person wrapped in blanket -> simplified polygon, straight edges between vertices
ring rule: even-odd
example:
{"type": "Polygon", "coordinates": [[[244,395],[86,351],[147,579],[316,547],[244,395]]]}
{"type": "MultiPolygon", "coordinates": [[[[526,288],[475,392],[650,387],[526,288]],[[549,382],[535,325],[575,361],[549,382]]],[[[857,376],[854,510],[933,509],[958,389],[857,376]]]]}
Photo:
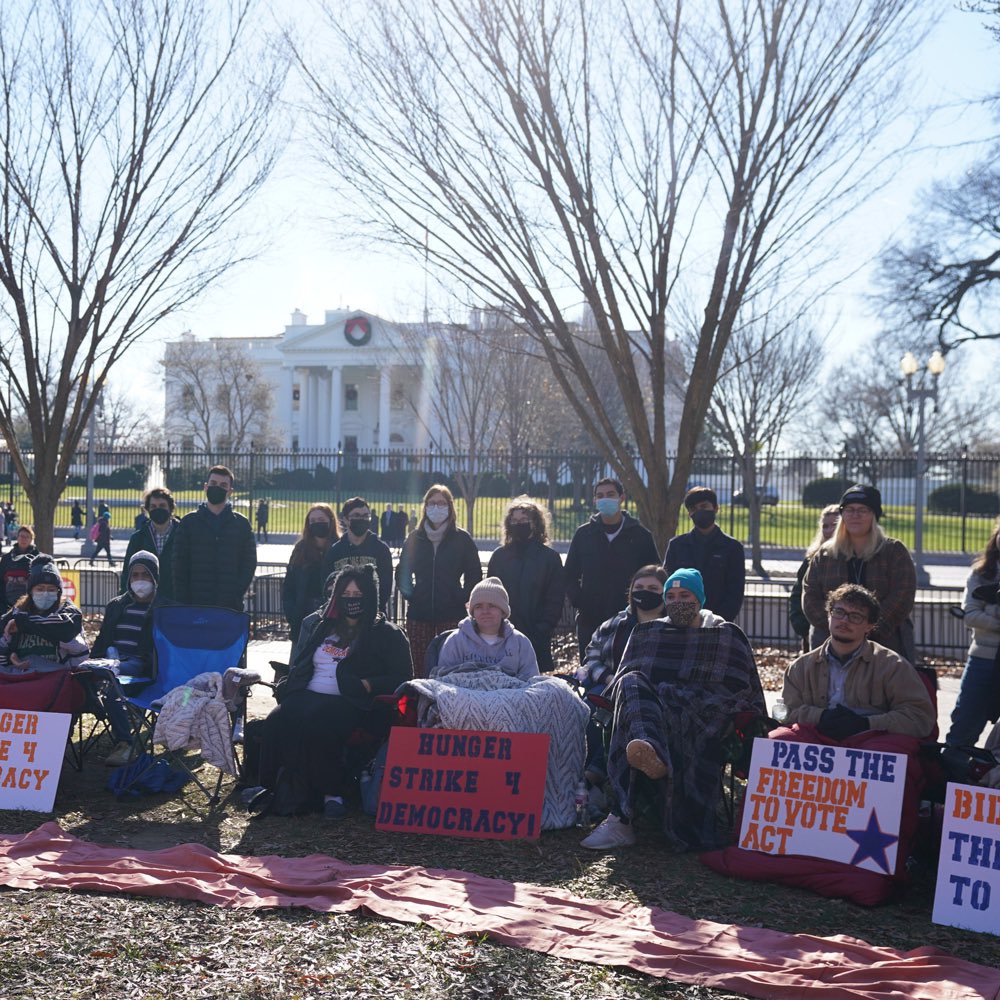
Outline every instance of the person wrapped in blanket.
{"type": "Polygon", "coordinates": [[[508,620],[510,613],[509,595],[498,577],[488,577],[473,587],[468,604],[469,615],[459,623],[458,628],[445,639],[436,664],[430,672],[431,677],[439,677],[457,668],[476,665],[498,670],[522,681],[539,675],[536,653],[528,637],[513,627],[508,620]]]}
{"type": "Polygon", "coordinates": [[[741,629],[703,609],[705,594],[700,572],[683,567],[671,575],[663,586],[663,617],[635,624],[618,667],[604,694],[612,702],[612,723],[608,755],[608,783],[617,805],[580,846],[595,850],[613,850],[635,844],[636,784],[640,774],[654,781],[659,794],[660,824],[670,849],[678,851],[715,847],[721,839],[718,827],[722,763],[719,747],[738,712],[767,713],[763,692],[750,644],[741,629]]]}
{"type": "Polygon", "coordinates": [[[81,634],[82,613],[71,601],[63,598],[63,581],[51,555],[39,554],[30,563],[25,593],[17,599],[14,605],[0,620],[0,672],[11,673],[44,672],[67,669],[77,665],[87,657],[88,648],[81,634]]]}
{"type": "Polygon", "coordinates": [[[130,761],[134,748],[134,733],[119,677],[154,679],[152,623],[154,608],[164,602],[159,595],[160,570],[158,556],[150,551],[141,550],[134,553],[129,560],[127,570],[127,589],[109,602],[104,612],[102,626],[91,650],[91,658],[82,665],[91,670],[98,695],[104,707],[115,743],[104,762],[107,767],[119,767],[130,761]]]}
{"type": "Polygon", "coordinates": [[[274,791],[281,771],[288,768],[305,778],[310,801],[329,819],[343,819],[349,812],[344,800],[353,781],[345,770],[344,751],[350,736],[361,729],[376,742],[387,735],[392,719],[389,709],[375,701],[378,695],[390,695],[413,675],[409,647],[405,633],[379,612],[378,584],[373,565],[344,568],[333,580],[332,596],[323,610],[305,617],[293,653],[288,675],[278,683],[275,695],[279,705],[265,719],[261,740],[259,788],[246,790],[244,797],[255,812],[264,809],[263,798],[274,791]]]}

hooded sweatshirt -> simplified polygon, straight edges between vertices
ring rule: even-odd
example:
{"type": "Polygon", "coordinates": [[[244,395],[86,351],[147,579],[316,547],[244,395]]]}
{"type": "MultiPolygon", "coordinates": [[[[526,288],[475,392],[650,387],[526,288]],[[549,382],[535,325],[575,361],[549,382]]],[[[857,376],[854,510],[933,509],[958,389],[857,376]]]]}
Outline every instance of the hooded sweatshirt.
{"type": "Polygon", "coordinates": [[[527,680],[539,674],[535,652],[527,636],[513,628],[507,620],[503,622],[498,642],[490,643],[477,632],[472,618],[468,617],[460,622],[458,629],[447,638],[442,646],[437,666],[430,676],[439,676],[450,668],[463,664],[474,663],[486,668],[495,669],[521,680],[527,680]]]}

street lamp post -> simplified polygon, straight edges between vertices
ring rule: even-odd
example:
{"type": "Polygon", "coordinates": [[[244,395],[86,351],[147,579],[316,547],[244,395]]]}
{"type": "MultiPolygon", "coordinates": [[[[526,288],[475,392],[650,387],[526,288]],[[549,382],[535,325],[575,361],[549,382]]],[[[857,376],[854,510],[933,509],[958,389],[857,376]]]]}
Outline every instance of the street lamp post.
{"type": "Polygon", "coordinates": [[[920,365],[913,353],[908,351],[901,360],[900,365],[906,384],[907,401],[911,406],[916,399],[918,406],[917,434],[918,438],[915,491],[914,553],[918,586],[929,586],[929,576],[923,564],[923,523],[925,499],[925,402],[929,399],[934,401],[936,410],[938,395],[938,380],[945,368],[945,359],[936,349],[927,361],[926,369],[931,375],[930,387],[925,387],[923,377],[918,386],[914,388],[913,379],[920,369],[920,365]]]}

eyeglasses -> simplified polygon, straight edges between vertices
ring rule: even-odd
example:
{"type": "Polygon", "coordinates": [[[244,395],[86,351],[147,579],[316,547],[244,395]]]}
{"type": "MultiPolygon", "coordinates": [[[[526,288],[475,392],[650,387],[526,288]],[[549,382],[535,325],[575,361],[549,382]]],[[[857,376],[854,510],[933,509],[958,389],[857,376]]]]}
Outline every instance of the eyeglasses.
{"type": "Polygon", "coordinates": [[[873,511],[868,507],[864,505],[852,505],[841,508],[841,514],[846,516],[857,517],[868,515],[873,515],[873,511]]]}
{"type": "Polygon", "coordinates": [[[849,611],[839,606],[831,608],[829,613],[831,619],[838,620],[845,620],[852,624],[857,625],[867,623],[868,619],[867,615],[857,612],[849,611]]]}

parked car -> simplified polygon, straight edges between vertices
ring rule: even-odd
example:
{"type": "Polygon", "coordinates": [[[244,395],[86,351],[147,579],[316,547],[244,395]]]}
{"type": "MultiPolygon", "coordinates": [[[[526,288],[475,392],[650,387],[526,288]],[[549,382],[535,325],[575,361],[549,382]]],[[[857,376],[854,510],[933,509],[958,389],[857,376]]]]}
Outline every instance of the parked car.
{"type": "MultiPolygon", "coordinates": [[[[768,487],[760,486],[755,491],[761,506],[776,506],[779,502],[779,497],[778,493],[768,487]]],[[[742,490],[737,490],[733,495],[732,501],[733,505],[746,507],[749,506],[745,492],[742,490]]]]}

